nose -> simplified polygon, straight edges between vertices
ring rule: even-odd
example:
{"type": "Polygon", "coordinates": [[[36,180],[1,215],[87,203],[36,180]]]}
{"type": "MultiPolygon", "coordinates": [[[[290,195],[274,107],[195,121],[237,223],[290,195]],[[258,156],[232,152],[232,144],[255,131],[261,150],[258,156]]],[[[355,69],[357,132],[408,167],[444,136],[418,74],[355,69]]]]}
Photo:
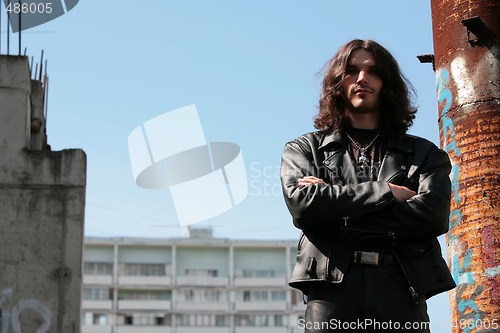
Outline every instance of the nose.
{"type": "Polygon", "coordinates": [[[358,83],[362,82],[366,82],[366,73],[363,71],[359,71],[358,77],[357,80],[358,83]]]}

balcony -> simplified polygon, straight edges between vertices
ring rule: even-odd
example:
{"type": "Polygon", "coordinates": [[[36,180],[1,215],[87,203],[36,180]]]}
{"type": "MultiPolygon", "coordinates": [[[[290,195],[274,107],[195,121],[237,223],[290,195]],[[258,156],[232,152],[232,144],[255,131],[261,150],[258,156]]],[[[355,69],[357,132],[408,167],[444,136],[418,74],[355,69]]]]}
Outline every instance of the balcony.
{"type": "Polygon", "coordinates": [[[144,310],[165,311],[170,311],[171,307],[171,301],[165,300],[118,300],[118,310],[144,310]]]}
{"type": "Polygon", "coordinates": [[[275,286],[279,287],[286,286],[287,282],[285,277],[234,277],[234,285],[237,287],[257,287],[264,286],[266,287],[271,286],[275,286]]]}
{"type": "Polygon", "coordinates": [[[112,283],[112,276],[110,275],[83,275],[83,284],[86,285],[111,285],[112,283]]]}
{"type": "Polygon", "coordinates": [[[228,277],[224,277],[202,276],[177,276],[177,285],[182,286],[208,286],[213,287],[217,286],[226,287],[228,286],[229,281],[228,277]]]}
{"type": "MultiPolygon", "coordinates": [[[[171,327],[167,326],[118,326],[116,329],[116,333],[171,333],[172,331],[171,327]]],[[[81,332],[84,333],[86,332],[81,332]]]]}
{"type": "Polygon", "coordinates": [[[222,301],[218,302],[214,301],[178,301],[175,305],[176,310],[204,311],[229,311],[229,301],[222,301]]]}
{"type": "Polygon", "coordinates": [[[112,329],[111,325],[82,325],[82,329],[81,332],[84,333],[112,333],[112,329]]]}
{"type": "Polygon", "coordinates": [[[108,310],[112,309],[112,301],[110,300],[83,300],[82,303],[82,308],[86,310],[108,310]]]}
{"type": "MultiPolygon", "coordinates": [[[[230,333],[230,328],[228,327],[206,327],[202,326],[198,327],[188,326],[190,327],[177,327],[176,330],[177,333],[230,333]]],[[[254,333],[257,331],[252,331],[252,333],[254,333]]]]}
{"type": "Polygon", "coordinates": [[[118,277],[118,284],[124,286],[122,285],[133,286],[170,286],[172,283],[172,278],[169,276],[128,276],[122,275],[118,277]]]}
{"type": "Polygon", "coordinates": [[[260,326],[256,327],[235,327],[235,333],[253,333],[257,332],[262,333],[288,333],[288,328],[286,327],[265,327],[260,326]]]}
{"type": "Polygon", "coordinates": [[[252,301],[246,302],[242,301],[238,301],[234,303],[235,311],[285,311],[287,308],[287,302],[283,301],[252,301]]]}

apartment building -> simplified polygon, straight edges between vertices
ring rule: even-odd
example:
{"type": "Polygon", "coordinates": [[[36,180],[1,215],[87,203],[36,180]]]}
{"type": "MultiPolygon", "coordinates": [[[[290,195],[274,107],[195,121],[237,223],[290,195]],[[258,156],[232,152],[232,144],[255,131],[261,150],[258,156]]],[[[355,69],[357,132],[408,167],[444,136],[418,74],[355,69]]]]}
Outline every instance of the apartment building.
{"type": "Polygon", "coordinates": [[[85,238],[82,304],[82,333],[248,333],[252,332],[273,333],[300,333],[298,322],[305,310],[301,293],[286,286],[295,261],[297,242],[280,240],[269,241],[220,239],[212,237],[211,229],[188,229],[188,237],[163,239],[111,238],[85,238]]]}

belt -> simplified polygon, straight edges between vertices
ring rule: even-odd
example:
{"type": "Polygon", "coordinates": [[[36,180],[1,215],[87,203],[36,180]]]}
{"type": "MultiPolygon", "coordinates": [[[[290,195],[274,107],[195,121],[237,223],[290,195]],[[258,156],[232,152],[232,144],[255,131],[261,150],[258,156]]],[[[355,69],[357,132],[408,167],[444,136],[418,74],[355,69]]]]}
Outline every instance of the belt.
{"type": "Polygon", "coordinates": [[[382,265],[386,266],[392,264],[394,261],[392,254],[374,252],[360,251],[353,251],[353,262],[356,263],[361,264],[378,265],[382,265]]]}

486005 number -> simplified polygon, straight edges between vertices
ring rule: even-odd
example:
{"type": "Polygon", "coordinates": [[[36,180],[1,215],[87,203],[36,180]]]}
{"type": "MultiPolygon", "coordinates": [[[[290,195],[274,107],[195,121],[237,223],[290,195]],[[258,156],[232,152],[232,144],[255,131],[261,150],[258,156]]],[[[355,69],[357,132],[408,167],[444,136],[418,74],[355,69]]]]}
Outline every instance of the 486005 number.
{"type": "Polygon", "coordinates": [[[44,2],[36,3],[22,3],[16,2],[18,3],[9,3],[7,7],[6,6],[6,11],[9,13],[20,14],[18,13],[26,14],[30,13],[33,14],[37,13],[42,14],[48,14],[52,13],[52,3],[50,2],[42,3],[44,2]]]}

